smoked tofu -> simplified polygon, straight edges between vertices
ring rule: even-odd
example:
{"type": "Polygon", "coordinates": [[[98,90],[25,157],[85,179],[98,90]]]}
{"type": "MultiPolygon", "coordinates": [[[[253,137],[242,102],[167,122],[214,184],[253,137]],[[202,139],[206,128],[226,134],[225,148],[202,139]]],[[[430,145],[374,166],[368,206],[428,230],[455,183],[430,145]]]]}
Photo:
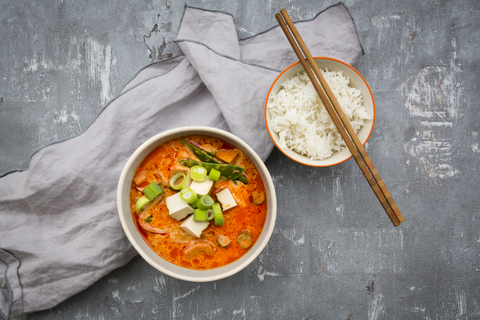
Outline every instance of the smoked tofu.
{"type": "Polygon", "coordinates": [[[182,173],[187,174],[190,170],[191,169],[187,167],[179,164],[174,164],[171,169],[170,174],[170,178],[174,175],[178,173],[182,173]]]}
{"type": "Polygon", "coordinates": [[[158,170],[156,171],[156,175],[158,178],[157,182],[161,187],[165,187],[168,186],[168,181],[163,175],[160,170],[158,170]]]}
{"type": "Polygon", "coordinates": [[[207,177],[205,181],[201,182],[196,181],[192,181],[190,185],[190,188],[197,193],[197,195],[203,196],[208,194],[212,191],[214,184],[215,181],[212,180],[207,177]]]}
{"type": "Polygon", "coordinates": [[[209,226],[210,222],[206,221],[198,222],[194,220],[194,216],[190,215],[180,226],[184,231],[193,236],[197,238],[200,238],[200,236],[203,230],[204,230],[209,226]]]}
{"type": "Polygon", "coordinates": [[[232,194],[229,189],[230,188],[225,188],[225,189],[221,191],[216,194],[217,199],[220,203],[222,207],[223,211],[230,209],[236,206],[237,206],[237,204],[232,194]]]}
{"type": "Polygon", "coordinates": [[[133,182],[138,188],[142,189],[148,185],[150,183],[156,180],[155,174],[155,170],[147,170],[149,171],[145,171],[137,172],[133,178],[133,182]]]}
{"type": "Polygon", "coordinates": [[[239,155],[239,151],[235,149],[231,150],[220,150],[214,155],[218,158],[223,161],[227,163],[234,164],[236,161],[239,155]]]}
{"type": "Polygon", "coordinates": [[[175,193],[175,194],[167,198],[166,199],[166,205],[169,211],[169,216],[178,221],[182,220],[183,219],[188,215],[194,212],[194,209],[180,198],[180,193],[175,193]]]}

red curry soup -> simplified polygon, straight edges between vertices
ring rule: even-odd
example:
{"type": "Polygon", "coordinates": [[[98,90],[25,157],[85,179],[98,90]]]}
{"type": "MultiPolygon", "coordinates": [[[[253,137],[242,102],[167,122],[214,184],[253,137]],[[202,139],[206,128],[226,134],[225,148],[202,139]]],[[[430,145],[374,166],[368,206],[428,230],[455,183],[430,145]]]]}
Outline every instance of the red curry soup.
{"type": "Polygon", "coordinates": [[[224,266],[241,258],[255,244],[261,233],[265,223],[267,212],[267,204],[264,183],[258,171],[252,162],[241,150],[218,138],[207,136],[193,135],[173,139],[162,144],[152,151],[140,164],[133,177],[130,194],[130,205],[133,219],[141,235],[148,244],[159,256],[176,265],[195,270],[205,270],[224,266]]]}

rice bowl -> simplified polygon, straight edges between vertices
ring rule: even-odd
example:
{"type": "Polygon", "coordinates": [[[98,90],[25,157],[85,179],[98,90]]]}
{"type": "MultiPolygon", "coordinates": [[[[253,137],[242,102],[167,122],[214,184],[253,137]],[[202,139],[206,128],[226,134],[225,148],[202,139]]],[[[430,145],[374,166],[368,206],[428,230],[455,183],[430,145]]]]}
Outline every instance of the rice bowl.
{"type": "MultiPolygon", "coordinates": [[[[288,67],[279,75],[270,88],[265,105],[265,117],[267,128],[272,139],[276,145],[285,155],[298,162],[312,166],[328,166],[340,163],[351,157],[351,153],[345,146],[344,142],[300,64],[298,62],[288,67]]],[[[375,107],[372,93],[364,78],[353,68],[347,64],[334,58],[315,58],[315,60],[357,134],[361,142],[365,144],[373,129],[375,114],[375,107]]]]}

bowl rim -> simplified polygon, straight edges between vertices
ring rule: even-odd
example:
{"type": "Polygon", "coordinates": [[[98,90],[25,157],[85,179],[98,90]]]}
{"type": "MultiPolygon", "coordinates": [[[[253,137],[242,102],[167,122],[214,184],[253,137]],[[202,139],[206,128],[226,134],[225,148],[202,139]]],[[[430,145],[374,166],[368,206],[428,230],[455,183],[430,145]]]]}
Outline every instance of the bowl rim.
{"type": "MultiPolygon", "coordinates": [[[[177,279],[194,282],[207,282],[219,280],[233,275],[241,271],[253,262],[264,249],[271,237],[275,226],[277,215],[277,202],[275,188],[270,174],[263,161],[253,149],[245,142],[240,138],[229,132],[221,129],[205,126],[185,126],[177,128],[166,130],[151,137],[142,143],[130,156],[123,168],[118,181],[117,190],[117,210],[121,225],[130,243],[145,261],[153,267],[163,273],[177,279]],[[256,248],[252,254],[246,257],[247,253],[234,263],[245,257],[245,260],[226,272],[219,272],[215,275],[200,278],[187,275],[183,275],[168,269],[156,263],[141,247],[134,237],[133,232],[139,232],[136,228],[132,230],[128,227],[126,219],[131,214],[130,210],[125,215],[122,205],[122,193],[124,184],[129,170],[140,155],[146,150],[152,147],[152,144],[164,137],[170,136],[170,138],[156,145],[149,153],[162,143],[180,136],[194,134],[207,135],[222,138],[222,136],[235,142],[235,147],[248,151],[248,156],[251,160],[255,159],[255,166],[260,166],[259,171],[264,173],[266,179],[264,179],[265,188],[270,190],[270,200],[267,212],[271,215],[270,222],[267,227],[267,219],[262,231],[261,236],[265,233],[265,236],[260,243],[260,237],[252,248],[256,248]]],[[[221,270],[218,268],[203,270],[197,270],[180,267],[164,259],[152,250],[159,257],[173,266],[188,270],[189,273],[200,273],[212,270],[221,270]]]]}
{"type": "MultiPolygon", "coordinates": [[[[315,167],[327,167],[336,165],[344,162],[351,158],[353,154],[351,154],[346,158],[335,163],[329,164],[316,164],[306,163],[287,154],[274,138],[273,136],[267,120],[267,107],[270,94],[274,86],[281,76],[287,71],[291,68],[300,63],[300,61],[297,61],[286,68],[279,74],[273,82],[269,89],[266,99],[264,109],[264,118],[267,129],[271,139],[279,150],[285,155],[289,158],[296,162],[300,163],[304,165],[315,167]]],[[[364,78],[357,70],[347,63],[337,59],[329,57],[318,56],[312,58],[318,60],[331,60],[342,64],[346,66],[355,72],[362,80],[365,84],[369,91],[372,100],[373,108],[372,125],[370,131],[367,136],[363,144],[364,145],[366,144],[373,130],[375,122],[376,110],[374,97],[370,87],[368,83],[364,78]]]]}

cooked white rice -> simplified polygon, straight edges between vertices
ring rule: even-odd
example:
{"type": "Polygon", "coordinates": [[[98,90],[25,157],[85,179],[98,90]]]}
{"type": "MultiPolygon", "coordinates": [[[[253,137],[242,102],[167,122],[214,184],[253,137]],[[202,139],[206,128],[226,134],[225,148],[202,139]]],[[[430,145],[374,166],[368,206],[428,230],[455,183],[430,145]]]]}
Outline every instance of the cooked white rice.
{"type": "MultiPolygon", "coordinates": [[[[301,72],[285,81],[277,94],[272,93],[269,98],[268,109],[271,127],[279,136],[281,148],[288,148],[313,160],[323,160],[346,147],[345,143],[339,133],[305,72],[301,72]]],[[[342,71],[331,71],[320,69],[323,75],[355,131],[358,132],[364,125],[366,120],[371,118],[367,113],[363,103],[361,91],[348,85],[350,80],[342,75],[342,71]]]]}

